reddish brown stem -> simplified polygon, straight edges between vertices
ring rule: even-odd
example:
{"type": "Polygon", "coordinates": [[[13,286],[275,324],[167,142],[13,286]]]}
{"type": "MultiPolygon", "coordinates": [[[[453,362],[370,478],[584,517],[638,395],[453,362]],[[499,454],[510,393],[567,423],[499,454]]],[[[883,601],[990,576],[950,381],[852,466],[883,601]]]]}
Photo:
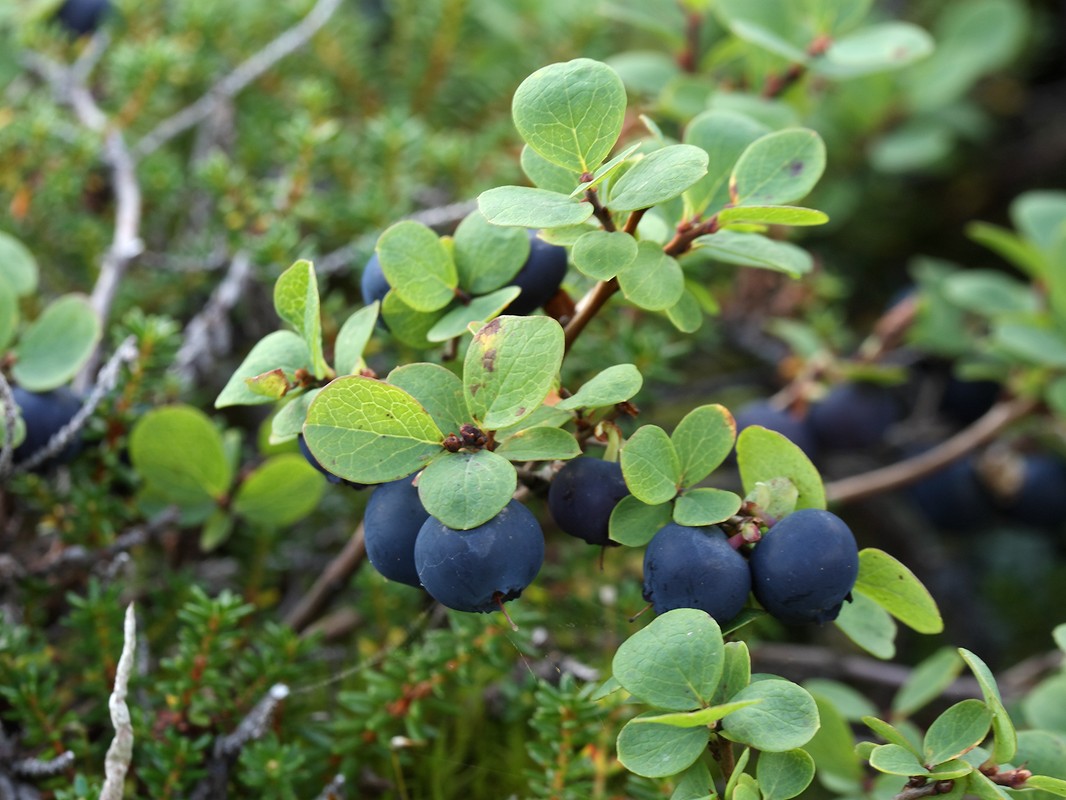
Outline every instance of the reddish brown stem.
{"type": "Polygon", "coordinates": [[[613,232],[617,230],[615,223],[608,209],[599,202],[597,190],[594,188],[589,188],[585,194],[586,199],[594,208],[593,214],[606,231],[613,232]]]}
{"type": "Polygon", "coordinates": [[[617,279],[613,278],[607,281],[599,281],[578,303],[573,317],[564,329],[565,339],[565,348],[567,353],[574,342],[591,320],[619,288],[617,279]]]}

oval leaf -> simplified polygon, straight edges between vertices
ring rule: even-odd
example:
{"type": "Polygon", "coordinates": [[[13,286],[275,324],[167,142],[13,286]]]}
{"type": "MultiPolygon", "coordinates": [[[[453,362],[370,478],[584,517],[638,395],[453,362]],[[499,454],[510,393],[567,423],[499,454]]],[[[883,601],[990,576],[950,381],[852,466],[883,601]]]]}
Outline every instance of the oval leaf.
{"type": "Polygon", "coordinates": [[[684,278],[682,270],[676,259],[665,254],[660,246],[652,241],[645,240],[638,243],[638,253],[635,259],[619,271],[617,277],[620,288],[627,299],[636,305],[647,310],[660,311],[669,309],[679,301],[684,291],[684,278]]]}
{"type": "Polygon", "coordinates": [[[342,326],[337,335],[334,346],[334,366],[337,375],[346,375],[355,373],[363,363],[362,355],[377,322],[380,306],[380,302],[375,302],[351,314],[342,326]]]}
{"type": "Polygon", "coordinates": [[[580,58],[571,61],[552,64],[538,70],[525,79],[515,92],[512,102],[512,115],[519,134],[543,158],[568,170],[579,173],[592,172],[610,153],[622,129],[626,107],[626,94],[623,82],[608,65],[586,58],[580,58]]]}
{"type": "Polygon", "coordinates": [[[512,462],[566,460],[577,457],[582,451],[573,434],[559,428],[544,426],[536,426],[521,430],[503,440],[494,452],[512,462]]]}
{"type": "Polygon", "coordinates": [[[517,485],[517,474],[513,465],[506,459],[492,451],[483,450],[472,453],[451,453],[440,456],[423,471],[418,482],[419,498],[427,511],[447,526],[457,530],[469,530],[486,522],[497,515],[511,499],[517,485]]]}
{"type": "Polygon", "coordinates": [[[443,435],[428,412],[412,397],[401,389],[371,378],[350,376],[336,379],[322,389],[309,406],[304,431],[305,441],[319,463],[329,472],[352,482],[374,484],[400,479],[420,469],[441,452],[443,435]]]}
{"type": "Polygon", "coordinates": [[[957,758],[978,746],[986,737],[991,725],[993,713],[983,702],[975,699],[968,699],[955,704],[938,716],[929,727],[924,738],[923,747],[925,762],[931,766],[957,758]]]}
{"type": "Polygon", "coordinates": [[[706,487],[689,490],[677,497],[674,505],[673,520],[681,525],[696,527],[715,524],[733,517],[741,507],[742,499],[735,493],[715,488],[706,487]]]}
{"type": "Polygon", "coordinates": [[[895,640],[897,632],[897,626],[891,615],[879,605],[864,595],[856,592],[852,596],[852,601],[844,603],[834,622],[841,631],[860,647],[880,659],[892,659],[896,653],[895,640]]]}
{"type": "Polygon", "coordinates": [[[467,333],[471,325],[480,325],[495,317],[519,296],[522,290],[516,286],[509,286],[475,298],[466,304],[462,304],[444,314],[427,332],[426,337],[430,342],[444,342],[467,333]]]}
{"type": "Polygon", "coordinates": [[[314,510],[323,495],[326,485],[323,475],[310,465],[302,455],[297,453],[287,453],[270,458],[242,481],[235,494],[232,509],[239,515],[265,528],[277,528],[293,524],[314,510]]]}
{"type": "Polygon", "coordinates": [[[638,369],[633,364],[622,364],[606,368],[587,382],[574,394],[556,404],[555,408],[561,410],[590,409],[608,407],[629,400],[639,391],[643,383],[643,379],[638,369]]]}
{"type": "Polygon", "coordinates": [[[708,156],[704,149],[691,145],[678,144],[666,146],[643,157],[612,184],[608,204],[612,211],[623,212],[651,207],[677,197],[707,174],[708,156]]]}
{"type": "Polygon", "coordinates": [[[908,22],[892,21],[869,26],[834,40],[822,58],[812,62],[818,72],[836,77],[847,78],[901,68],[928,56],[934,49],[934,39],[922,28],[908,22]]]}
{"type": "Polygon", "coordinates": [[[776,478],[788,478],[799,492],[796,509],[811,508],[826,509],[825,490],[819,473],[810,460],[799,447],[780,434],[760,426],[753,425],[746,428],[739,435],[736,446],[737,456],[742,482],[746,492],[752,492],[757,482],[768,482],[776,478]]]}
{"type": "Polygon", "coordinates": [[[681,728],[654,723],[642,724],[638,722],[641,718],[637,717],[624,726],[617,739],[618,758],[625,768],[638,775],[651,778],[659,778],[674,775],[686,769],[696,761],[707,747],[709,736],[707,728],[681,728]]]}
{"type": "Polygon", "coordinates": [[[725,229],[713,234],[698,237],[693,244],[713,258],[724,263],[762,268],[785,273],[793,277],[803,276],[813,268],[813,261],[809,253],[803,249],[787,242],[772,240],[755,233],[743,233],[725,229]]]}
{"type": "Polygon", "coordinates": [[[448,250],[437,235],[428,227],[414,220],[404,220],[393,225],[382,233],[375,248],[385,277],[392,289],[405,304],[416,311],[430,312],[442,309],[453,300],[458,282],[456,267],[448,250]]]}
{"type": "Polygon", "coordinates": [[[767,752],[780,752],[800,747],[813,737],[819,726],[818,710],[813,697],[799,685],[782,679],[767,679],[752,683],[731,698],[731,702],[758,700],[757,704],[732,713],[722,720],[722,734],[730,739],[767,752]]]}
{"type": "Polygon", "coordinates": [[[12,375],[19,386],[33,392],[48,391],[69,382],[92,354],[101,337],[102,327],[99,318],[87,297],[77,294],[68,294],[54,300],[22,334],[14,350],[17,360],[12,369],[12,375]]]}
{"type": "Polygon", "coordinates": [[[767,134],[748,146],[737,162],[730,179],[730,194],[734,205],[764,206],[789,204],[807,195],[818,181],[825,169],[826,155],[824,142],[814,130],[794,128],[767,134]]]}
{"type": "Polygon", "coordinates": [[[400,366],[388,374],[387,382],[402,389],[412,396],[430,415],[440,430],[447,433],[457,433],[462,425],[470,421],[463,394],[462,380],[452,372],[439,364],[421,362],[400,366]]]}
{"type": "Polygon", "coordinates": [[[281,274],[275,284],[274,293],[274,304],[279,317],[293,326],[306,344],[310,354],[312,371],[316,378],[325,377],[327,368],[322,350],[320,304],[317,280],[312,263],[306,260],[299,260],[281,274]]]}
{"type": "Polygon", "coordinates": [[[130,435],[130,458],[134,468],[143,480],[170,501],[184,506],[202,502],[208,498],[219,500],[227,494],[232,478],[232,470],[227,459],[221,434],[204,413],[190,406],[172,406],[150,410],[134,425],[130,435]]]}
{"type": "Polygon", "coordinates": [[[621,465],[625,481],[634,497],[650,506],[664,503],[674,498],[680,485],[681,467],[677,453],[670,438],[663,429],[653,425],[644,425],[630,437],[621,450],[621,465]]]}
{"type": "Polygon", "coordinates": [[[615,276],[636,258],[638,250],[637,240],[629,234],[618,231],[610,232],[603,230],[594,230],[584,234],[575,242],[572,253],[574,266],[582,273],[597,280],[609,280],[615,276]]]}
{"type": "Polygon", "coordinates": [[[733,224],[748,224],[798,226],[811,226],[825,224],[829,219],[825,213],[817,210],[792,206],[774,205],[776,206],[742,206],[724,209],[717,214],[719,224],[723,226],[733,224]]]}
{"type": "Polygon", "coordinates": [[[501,226],[518,226],[528,228],[549,228],[578,225],[591,217],[594,209],[590,203],[562,194],[542,189],[517,186],[501,186],[479,194],[477,201],[480,212],[493,224],[501,226]]]}
{"type": "Polygon", "coordinates": [[[714,110],[701,113],[690,122],[686,128],[683,139],[685,143],[701,147],[709,155],[707,175],[686,191],[685,196],[693,215],[701,215],[709,209],[713,211],[721,208],[730,202],[729,189],[729,179],[738,158],[751,143],[771,131],[767,126],[741,113],[723,110],[714,110]]]}
{"type": "Polygon", "coordinates": [[[454,260],[457,271],[459,286],[471,295],[482,295],[504,286],[519,272],[530,253],[530,240],[527,231],[492,224],[478,210],[468,215],[459,225],[454,234],[454,260]]]}
{"type": "Polygon", "coordinates": [[[967,664],[977,680],[982,692],[985,703],[992,711],[994,715],[992,724],[994,739],[993,758],[1000,763],[1011,762],[1015,756],[1018,744],[1018,735],[1011,719],[1004,705],[994,676],[983,660],[970,651],[960,647],[957,652],[967,664]]]}
{"type": "Polygon", "coordinates": [[[650,505],[644,503],[631,495],[627,495],[618,502],[612,512],[609,521],[609,536],[611,540],[630,547],[639,547],[647,544],[659,530],[671,521],[673,505],[668,502],[650,505]]]}
{"type": "Polygon", "coordinates": [[[934,634],[943,631],[943,621],[935,602],[928,591],[907,567],[883,551],[873,548],[868,548],[860,552],[860,568],[855,590],[873,600],[900,621],[920,633],[934,634]]]}
{"type": "MultiPolygon", "coordinates": [[[[612,661],[612,674],[627,691],[641,701],[659,708],[677,711],[687,711],[710,705],[723,670],[724,644],[719,626],[707,613],[694,609],[675,609],[659,616],[620,645],[612,661]]],[[[739,697],[735,700],[752,699],[739,697]]]]}
{"type": "Polygon", "coordinates": [[[678,424],[671,437],[680,460],[682,471],[682,486],[687,487],[692,486],[705,478],[724,461],[733,448],[736,435],[736,423],[731,413],[723,405],[711,404],[698,407],[689,412],[678,424]]]}
{"type": "Polygon", "coordinates": [[[260,404],[270,402],[270,398],[259,395],[247,385],[246,380],[274,369],[283,369],[289,377],[298,369],[311,369],[310,355],[305,341],[300,335],[288,330],[272,332],[256,343],[221,391],[214,403],[216,408],[238,405],[260,404]]]}
{"type": "Polygon", "coordinates": [[[514,424],[535,411],[542,403],[556,380],[563,355],[564,339],[562,328],[557,321],[548,317],[524,317],[503,315],[486,324],[476,332],[467,352],[464,363],[464,393],[469,411],[485,430],[493,430],[514,424]]]}
{"type": "Polygon", "coordinates": [[[756,777],[763,800],[789,800],[803,792],[811,783],[815,774],[815,761],[806,751],[799,749],[792,749],[781,752],[767,752],[760,754],[756,767],[756,777]]]}
{"type": "Polygon", "coordinates": [[[16,296],[21,297],[30,295],[36,292],[38,284],[38,266],[35,258],[22,242],[11,235],[0,230],[0,279],[8,283],[16,296]]]}

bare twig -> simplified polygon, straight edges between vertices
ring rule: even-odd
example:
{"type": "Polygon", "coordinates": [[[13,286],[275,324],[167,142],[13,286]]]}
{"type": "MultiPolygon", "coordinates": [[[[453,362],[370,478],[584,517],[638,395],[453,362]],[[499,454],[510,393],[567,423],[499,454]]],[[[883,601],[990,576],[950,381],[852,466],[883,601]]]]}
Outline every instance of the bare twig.
{"type": "Polygon", "coordinates": [[[1039,405],[1036,401],[1026,398],[1013,398],[999,402],[975,422],[937,446],[915,456],[869,472],[831,482],[825,486],[827,499],[830,503],[846,503],[907,485],[936,471],[993,439],[1009,425],[1033,411],[1039,405]]]}
{"type": "Polygon", "coordinates": [[[47,445],[13,468],[16,473],[31,470],[63,451],[74,437],[78,433],[95,410],[105,395],[113,391],[117,383],[122,366],[135,360],[139,354],[136,338],[131,334],[119,346],[98,374],[96,384],[85,399],[80,409],[67,424],[52,436],[47,445]]]}
{"type": "Polygon", "coordinates": [[[365,558],[366,554],[363,523],[361,521],[340,553],[330,562],[305,595],[289,612],[285,618],[285,623],[298,632],[302,631],[310,625],[332,598],[346,586],[348,581],[358,568],[365,558]]]}
{"type": "Polygon", "coordinates": [[[607,281],[600,281],[577,303],[575,313],[564,330],[566,351],[568,351],[589,322],[618,290],[619,286],[617,279],[613,278],[607,281]]]}
{"type": "Polygon", "coordinates": [[[75,759],[75,752],[67,750],[55,758],[48,760],[34,758],[24,759],[14,762],[11,766],[11,771],[15,776],[31,779],[37,779],[57,776],[73,766],[75,759]]]}
{"type": "Polygon", "coordinates": [[[169,370],[185,383],[192,382],[221,352],[228,350],[229,329],[228,322],[230,312],[244,294],[253,273],[250,256],[242,251],[235,254],[224,278],[215,288],[205,306],[185,327],[182,344],[172,365],[169,370]]]}
{"type": "Polygon", "coordinates": [[[4,481],[11,472],[14,450],[14,441],[17,417],[16,404],[10,385],[4,375],[0,372],[0,402],[3,406],[4,412],[4,436],[3,443],[0,447],[0,482],[4,481]]]}
{"type": "Polygon", "coordinates": [[[133,151],[135,158],[140,159],[154,152],[175,137],[195,126],[211,114],[219,100],[234,96],[273,67],[276,63],[305,45],[327,22],[341,4],[341,0],[319,0],[301,21],[278,36],[220,80],[195,102],[159,123],[134,146],[133,151]]]}
{"type": "Polygon", "coordinates": [[[344,775],[338,774],[333,779],[322,791],[316,800],[344,800],[346,796],[344,792],[345,780],[344,775]]]}
{"type": "Polygon", "coordinates": [[[100,794],[100,800],[122,800],[125,777],[132,758],[134,737],[129,709],[126,703],[128,684],[133,667],[136,644],[136,621],[134,604],[130,603],[126,610],[124,626],[124,642],[116,673],[114,689],[109,701],[111,720],[116,732],[105,757],[105,782],[100,794]]]}

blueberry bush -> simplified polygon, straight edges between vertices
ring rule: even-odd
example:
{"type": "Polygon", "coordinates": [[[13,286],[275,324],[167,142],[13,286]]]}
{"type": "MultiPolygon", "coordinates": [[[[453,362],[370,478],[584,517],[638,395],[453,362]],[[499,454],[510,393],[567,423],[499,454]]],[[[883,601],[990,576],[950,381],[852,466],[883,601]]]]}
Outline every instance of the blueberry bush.
{"type": "Polygon", "coordinates": [[[1066,507],[1066,196],[1061,135],[1062,9],[1041,0],[880,3],[869,0],[612,0],[607,3],[289,0],[281,4],[103,0],[35,0],[0,11],[0,798],[644,798],[748,800],[1066,797],[1066,621],[1062,620],[1066,507]]]}

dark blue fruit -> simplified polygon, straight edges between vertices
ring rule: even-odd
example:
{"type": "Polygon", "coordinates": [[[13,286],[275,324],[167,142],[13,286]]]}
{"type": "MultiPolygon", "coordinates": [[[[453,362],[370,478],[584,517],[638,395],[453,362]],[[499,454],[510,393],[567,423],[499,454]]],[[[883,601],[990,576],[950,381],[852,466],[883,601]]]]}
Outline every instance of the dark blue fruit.
{"type": "Polygon", "coordinates": [[[776,407],[766,400],[758,400],[741,407],[735,415],[737,433],[752,425],[757,425],[782,434],[796,445],[809,457],[813,458],[817,448],[814,436],[806,418],[799,417],[787,410],[776,407]]]}
{"type": "Polygon", "coordinates": [[[749,559],[755,597],[769,614],[786,623],[824,623],[837,618],[844,601],[851,592],[857,579],[859,562],[857,544],[849,527],[838,517],[830,512],[814,509],[803,509],[790,514],[774,525],[756,546],[749,559]]]}
{"type": "Polygon", "coordinates": [[[385,277],[376,252],[371,257],[365,266],[361,276],[360,285],[364,304],[369,305],[375,301],[382,301],[391,288],[385,277]]]}
{"type": "Polygon", "coordinates": [[[1061,528],[1066,520],[1066,463],[1058,457],[1047,453],[1031,453],[1022,457],[1020,480],[1016,488],[1003,502],[1003,510],[1016,521],[1030,526],[1054,529],[1061,528]]]}
{"type": "Polygon", "coordinates": [[[670,523],[655,534],[645,550],[643,594],[645,600],[652,603],[657,614],[678,608],[696,608],[704,611],[723,624],[735,617],[744,607],[751,588],[751,577],[747,560],[731,546],[722,530],[718,526],[691,527],[670,523]]]}
{"type": "Polygon", "coordinates": [[[355,489],[365,489],[366,485],[350,481],[332,473],[322,466],[310,450],[302,434],[297,435],[298,445],[301,453],[311,466],[312,466],[326,477],[329,482],[333,484],[343,484],[355,489]]]}
{"type": "Polygon", "coordinates": [[[508,314],[523,315],[529,314],[549,301],[559,289],[567,271],[568,253],[564,247],[550,244],[537,237],[534,232],[530,231],[531,243],[530,253],[525,263],[508,285],[519,286],[521,293],[506,310],[508,314]]]}
{"type": "Polygon", "coordinates": [[[987,523],[993,510],[987,497],[988,493],[981,484],[975,469],[975,458],[970,455],[953,462],[907,487],[906,492],[922,514],[934,527],[949,531],[966,531],[987,523]]]}
{"type": "Polygon", "coordinates": [[[415,543],[414,556],[418,576],[423,586],[433,598],[449,608],[461,611],[485,613],[500,609],[500,603],[517,598],[536,576],[544,560],[544,542],[542,530],[534,515],[518,501],[512,500],[500,513],[482,525],[466,531],[452,529],[431,516],[422,527],[415,543]]]}
{"type": "MultiPolygon", "coordinates": [[[[13,390],[14,400],[19,407],[25,426],[25,437],[14,453],[14,463],[25,461],[47,445],[51,438],[72,420],[82,406],[83,400],[69,388],[62,387],[43,393],[31,392],[16,386],[13,390]]],[[[80,432],[55,458],[41,465],[38,469],[45,469],[56,464],[69,462],[81,450],[80,432]]]]}
{"type": "Polygon", "coordinates": [[[594,545],[604,546],[618,544],[609,540],[609,522],[612,511],[619,501],[629,493],[619,464],[590,457],[580,457],[565,464],[552,481],[548,496],[549,510],[557,525],[565,532],[594,545]]]}
{"type": "Polygon", "coordinates": [[[942,414],[951,420],[962,425],[969,425],[985,414],[995,403],[1003,391],[999,382],[987,380],[965,381],[951,376],[946,383],[940,400],[939,409],[942,414]]]}
{"type": "Polygon", "coordinates": [[[367,557],[378,572],[389,579],[417,587],[421,585],[415,563],[414,553],[416,539],[422,526],[430,518],[418,496],[417,488],[413,486],[411,476],[379,486],[372,493],[364,513],[364,534],[367,557]]]}
{"type": "Polygon", "coordinates": [[[894,398],[885,388],[874,384],[850,383],[836,386],[820,401],[812,405],[808,416],[810,427],[819,446],[829,449],[842,450],[857,450],[881,444],[888,429],[900,419],[900,410],[894,398]]]}
{"type": "Polygon", "coordinates": [[[82,36],[95,32],[101,24],[104,18],[110,10],[110,0],[65,0],[56,15],[56,20],[73,35],[82,36]]]}

